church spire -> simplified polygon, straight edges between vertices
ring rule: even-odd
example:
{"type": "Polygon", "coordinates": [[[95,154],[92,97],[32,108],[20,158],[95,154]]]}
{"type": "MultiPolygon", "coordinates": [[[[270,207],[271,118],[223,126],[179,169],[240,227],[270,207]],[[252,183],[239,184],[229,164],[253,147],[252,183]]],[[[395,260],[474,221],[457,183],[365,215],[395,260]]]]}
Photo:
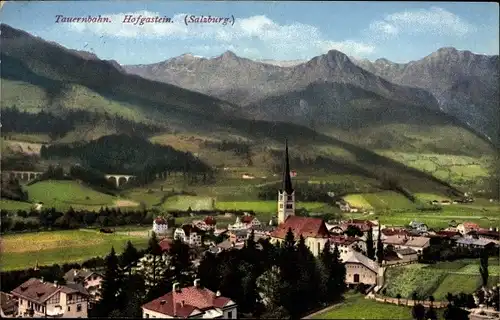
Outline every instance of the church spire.
{"type": "Polygon", "coordinates": [[[288,148],[288,143],[286,138],[285,141],[285,157],[284,162],[283,183],[283,190],[288,194],[292,194],[293,192],[292,184],[291,180],[290,171],[289,159],[288,148]]]}

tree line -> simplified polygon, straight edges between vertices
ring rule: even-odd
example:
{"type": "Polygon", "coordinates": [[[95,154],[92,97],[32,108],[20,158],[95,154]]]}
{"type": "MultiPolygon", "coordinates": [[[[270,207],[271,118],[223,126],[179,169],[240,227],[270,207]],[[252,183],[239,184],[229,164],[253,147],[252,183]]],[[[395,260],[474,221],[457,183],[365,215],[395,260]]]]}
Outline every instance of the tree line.
{"type": "Polygon", "coordinates": [[[166,130],[152,125],[131,121],[124,118],[117,114],[112,115],[106,112],[102,113],[86,111],[87,110],[69,110],[65,111],[64,115],[57,115],[43,110],[38,113],[32,113],[21,111],[15,106],[2,109],[2,134],[8,137],[10,133],[39,133],[47,134],[53,140],[63,137],[69,132],[75,130],[78,125],[87,125],[96,126],[104,122],[110,123],[119,132],[133,132],[138,135],[145,136],[161,130],[166,130]]]}
{"type": "Polygon", "coordinates": [[[97,212],[85,210],[77,211],[70,207],[67,211],[59,211],[54,208],[45,208],[39,211],[33,209],[29,211],[19,210],[15,213],[4,210],[0,210],[2,222],[0,226],[0,231],[3,233],[20,231],[61,230],[75,229],[89,227],[109,227],[127,225],[147,225],[151,224],[158,213],[153,211],[135,210],[121,211],[120,208],[102,208],[97,212]]]}
{"type": "Polygon", "coordinates": [[[27,201],[29,197],[27,191],[23,190],[22,186],[20,185],[19,180],[14,178],[8,177],[4,175],[1,175],[1,185],[0,190],[1,194],[1,198],[4,198],[17,201],[27,201]]]}
{"type": "Polygon", "coordinates": [[[202,180],[207,183],[214,179],[213,171],[211,167],[188,152],[181,152],[171,147],[152,143],[144,138],[122,134],[118,135],[110,135],[88,142],[78,142],[71,144],[63,144],[43,146],[41,150],[41,158],[46,159],[75,158],[81,160],[81,166],[103,173],[115,173],[136,175],[135,183],[146,184],[154,181],[159,174],[166,179],[171,172],[182,172],[186,178],[202,180]]]}
{"type": "MultiPolygon", "coordinates": [[[[295,182],[294,187],[296,194],[296,198],[306,202],[318,202],[333,203],[334,199],[341,195],[346,194],[355,190],[354,184],[346,182],[342,183],[319,183],[295,182]],[[328,194],[329,192],[333,192],[334,196],[333,197],[328,194]]],[[[274,183],[276,184],[266,185],[259,188],[258,196],[260,200],[276,200],[277,196],[277,190],[283,187],[280,183],[274,183]]]]}
{"type": "Polygon", "coordinates": [[[191,286],[195,278],[200,278],[200,285],[213,291],[220,291],[222,295],[230,298],[238,304],[239,314],[251,317],[278,318],[288,317],[297,318],[304,315],[314,309],[341,299],[345,288],[345,267],[340,261],[340,255],[337,247],[332,251],[328,245],[318,258],[314,257],[306,245],[303,236],[297,241],[290,229],[283,243],[273,245],[267,240],[260,239],[257,243],[252,232],[241,250],[224,251],[217,255],[207,252],[203,256],[198,267],[194,267],[189,247],[178,239],[173,241],[167,255],[161,253],[155,234],[151,237],[145,258],[140,269],[135,273],[121,269],[113,249],[106,259],[105,275],[101,293],[102,299],[91,312],[91,317],[133,317],[140,316],[140,306],[171,291],[173,283],[178,282],[181,287],[191,286]],[[115,292],[122,292],[117,297],[115,292]]]}

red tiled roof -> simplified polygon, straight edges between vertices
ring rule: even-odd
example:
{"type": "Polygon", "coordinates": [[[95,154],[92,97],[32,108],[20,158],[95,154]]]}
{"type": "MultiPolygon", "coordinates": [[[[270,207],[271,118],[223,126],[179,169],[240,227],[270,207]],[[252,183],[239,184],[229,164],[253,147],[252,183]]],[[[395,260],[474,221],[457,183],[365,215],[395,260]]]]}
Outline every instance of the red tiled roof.
{"type": "Polygon", "coordinates": [[[254,219],[255,217],[252,215],[245,215],[241,218],[241,222],[244,223],[251,223],[254,219]]]}
{"type": "Polygon", "coordinates": [[[404,229],[398,228],[386,228],[381,230],[382,234],[386,236],[401,235],[409,235],[408,231],[404,229]]]}
{"type": "Polygon", "coordinates": [[[464,222],[463,224],[465,228],[470,228],[479,229],[479,225],[475,223],[471,222],[464,222]]]}
{"type": "Polygon", "coordinates": [[[216,220],[215,218],[211,216],[207,216],[204,221],[207,225],[216,225],[216,220]]]}
{"type": "Polygon", "coordinates": [[[437,231],[435,236],[438,236],[442,238],[451,238],[455,236],[460,236],[462,235],[458,232],[456,231],[452,231],[440,230],[442,231],[437,231]]]}
{"type": "Polygon", "coordinates": [[[355,242],[360,239],[355,237],[337,236],[330,236],[330,241],[332,244],[343,245],[349,245],[355,242]]]}
{"type": "Polygon", "coordinates": [[[155,219],[155,223],[158,224],[168,224],[168,223],[165,219],[161,217],[158,217],[155,219]]]}
{"type": "Polygon", "coordinates": [[[347,229],[348,226],[351,225],[358,227],[362,232],[368,232],[371,226],[372,228],[376,226],[376,224],[375,224],[369,220],[352,219],[348,219],[350,220],[343,221],[342,226],[343,229],[347,229]]]}
{"type": "Polygon", "coordinates": [[[159,246],[160,246],[162,251],[165,252],[165,251],[169,251],[171,246],[171,241],[168,239],[164,239],[159,242],[159,246]]]}
{"type": "Polygon", "coordinates": [[[491,237],[500,238],[500,232],[486,229],[485,230],[483,229],[484,230],[479,230],[475,231],[477,235],[489,236],[491,237]]]}
{"type": "Polygon", "coordinates": [[[277,238],[284,239],[289,229],[291,229],[294,235],[295,239],[298,239],[301,235],[305,238],[309,237],[318,238],[325,238],[329,236],[329,234],[325,224],[323,220],[319,218],[304,217],[296,216],[289,216],[284,223],[280,224],[277,229],[271,232],[271,236],[277,238]]]}
{"type": "Polygon", "coordinates": [[[56,292],[61,291],[67,293],[80,293],[86,295],[87,293],[81,291],[76,288],[70,287],[70,284],[63,286],[61,285],[57,286],[53,283],[43,282],[40,280],[35,278],[31,278],[19,286],[12,290],[12,294],[21,296],[41,303],[45,301],[56,292]]]}
{"type": "Polygon", "coordinates": [[[176,316],[184,318],[188,317],[193,311],[198,310],[202,311],[214,308],[222,308],[228,304],[232,300],[226,297],[217,297],[215,293],[208,289],[199,287],[192,286],[192,287],[183,288],[178,292],[175,293],[171,292],[165,295],[145,304],[142,307],[146,309],[164,314],[172,317],[176,316]],[[175,316],[174,313],[174,300],[176,304],[175,307],[175,316]]]}

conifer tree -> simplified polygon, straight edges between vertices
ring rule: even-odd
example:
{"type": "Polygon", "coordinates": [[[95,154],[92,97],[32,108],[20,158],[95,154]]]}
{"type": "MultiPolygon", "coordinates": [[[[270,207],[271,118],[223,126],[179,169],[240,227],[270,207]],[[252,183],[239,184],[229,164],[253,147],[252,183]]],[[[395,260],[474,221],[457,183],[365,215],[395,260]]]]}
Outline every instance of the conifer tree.
{"type": "Polygon", "coordinates": [[[140,257],[140,255],[137,250],[133,245],[130,240],[128,240],[125,249],[122,255],[121,256],[120,262],[122,269],[124,269],[128,268],[129,274],[130,277],[132,273],[132,266],[136,263],[137,263],[140,257]]]}
{"type": "Polygon", "coordinates": [[[122,275],[121,271],[119,267],[119,262],[115,252],[114,247],[112,247],[110,254],[106,258],[106,267],[102,283],[102,287],[100,293],[101,299],[96,306],[96,310],[97,316],[102,317],[106,317],[115,309],[119,308],[121,305],[119,297],[123,281],[122,280],[122,275]]]}
{"type": "Polygon", "coordinates": [[[170,270],[169,270],[171,282],[179,282],[181,287],[192,283],[194,274],[194,270],[193,265],[191,259],[190,247],[178,238],[176,238],[172,243],[168,253],[169,255],[169,260],[170,270]]]}
{"type": "Polygon", "coordinates": [[[379,224],[378,233],[377,244],[377,248],[376,252],[377,262],[380,264],[382,264],[384,255],[384,250],[383,243],[381,237],[381,231],[380,222],[379,224]]]}
{"type": "Polygon", "coordinates": [[[366,244],[366,253],[368,258],[374,260],[375,260],[375,249],[373,241],[373,230],[371,226],[370,227],[367,235],[366,244]]]}
{"type": "Polygon", "coordinates": [[[332,290],[334,299],[339,299],[342,295],[346,287],[345,283],[346,277],[346,271],[345,264],[341,261],[340,256],[340,252],[337,244],[335,244],[333,254],[333,263],[332,270],[335,276],[334,280],[334,286],[332,290]]]}
{"type": "Polygon", "coordinates": [[[145,289],[148,296],[153,299],[158,295],[157,290],[160,285],[163,285],[164,280],[168,277],[168,258],[162,251],[155,233],[153,232],[148,244],[147,253],[141,261],[139,271],[144,280],[145,289]]]}

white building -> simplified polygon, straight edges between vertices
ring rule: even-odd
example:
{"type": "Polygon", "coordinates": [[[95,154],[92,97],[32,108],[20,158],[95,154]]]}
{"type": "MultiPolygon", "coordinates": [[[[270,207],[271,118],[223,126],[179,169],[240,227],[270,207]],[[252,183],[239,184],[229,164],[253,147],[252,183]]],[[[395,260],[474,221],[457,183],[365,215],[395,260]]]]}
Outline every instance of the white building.
{"type": "Polygon", "coordinates": [[[45,282],[35,278],[31,278],[13,290],[12,293],[18,300],[18,315],[21,317],[53,317],[76,318],[88,318],[88,305],[89,295],[87,291],[83,286],[76,284],[59,285],[56,283],[45,282]]]}
{"type": "Polygon", "coordinates": [[[151,230],[157,234],[166,234],[168,231],[168,223],[166,219],[162,217],[157,217],[153,222],[153,229],[151,230]]]}
{"type": "Polygon", "coordinates": [[[201,233],[202,231],[191,225],[186,224],[182,226],[180,227],[182,228],[177,228],[174,232],[174,239],[179,239],[183,241],[185,243],[191,246],[201,246],[202,244],[202,237],[201,233]]]}

